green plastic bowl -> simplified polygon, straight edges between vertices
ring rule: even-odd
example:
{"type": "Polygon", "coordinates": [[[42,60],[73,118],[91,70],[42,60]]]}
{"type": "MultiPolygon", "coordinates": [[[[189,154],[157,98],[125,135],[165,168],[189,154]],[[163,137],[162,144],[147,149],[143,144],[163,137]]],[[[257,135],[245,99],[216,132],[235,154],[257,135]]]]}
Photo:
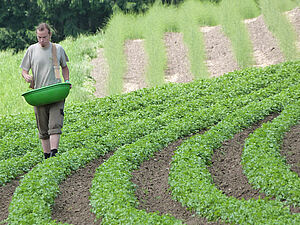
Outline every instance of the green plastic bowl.
{"type": "Polygon", "coordinates": [[[28,91],[22,94],[22,95],[25,99],[27,103],[33,106],[39,106],[49,104],[63,100],[68,96],[70,90],[71,84],[69,83],[59,83],[55,84],[40,88],[28,91]]]}

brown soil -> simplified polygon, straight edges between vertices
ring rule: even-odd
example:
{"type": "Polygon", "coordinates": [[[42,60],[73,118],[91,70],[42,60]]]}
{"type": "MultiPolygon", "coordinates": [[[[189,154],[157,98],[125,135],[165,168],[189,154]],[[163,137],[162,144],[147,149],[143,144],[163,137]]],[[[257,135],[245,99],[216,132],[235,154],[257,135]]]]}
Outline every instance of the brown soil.
{"type": "MultiPolygon", "coordinates": [[[[157,154],[151,160],[144,163],[140,170],[144,172],[135,171],[133,180],[139,181],[138,198],[142,200],[140,207],[144,207],[147,211],[158,210],[163,213],[168,212],[190,224],[208,224],[204,218],[198,218],[179,204],[173,201],[168,190],[167,177],[170,159],[172,153],[182,140],[179,140],[157,154]],[[143,177],[150,177],[144,181],[143,177]],[[154,197],[149,197],[152,192],[154,197]],[[153,182],[151,184],[150,176],[153,182]]],[[[99,158],[66,179],[60,186],[60,194],[57,198],[53,207],[53,218],[59,221],[75,224],[94,224],[95,216],[90,212],[89,199],[89,190],[95,169],[102,163],[105,158],[99,158]]],[[[250,186],[242,175],[240,169],[232,168],[233,163],[238,168],[240,158],[238,154],[243,138],[247,136],[247,132],[252,132],[250,128],[238,135],[232,140],[225,142],[221,152],[226,152],[226,155],[214,155],[215,165],[222,159],[224,165],[217,166],[218,169],[211,168],[215,182],[226,194],[245,198],[256,197],[259,193],[250,186]],[[231,174],[225,176],[218,173],[223,172],[228,174],[229,169],[231,174]]],[[[203,28],[207,55],[207,63],[211,76],[218,76],[230,71],[237,69],[237,63],[232,58],[232,54],[228,46],[231,45],[225,40],[220,28],[203,28]]],[[[189,70],[187,52],[180,33],[166,33],[165,38],[168,60],[168,65],[166,71],[166,80],[176,82],[188,82],[192,80],[189,70]]],[[[282,57],[272,36],[265,27],[261,18],[246,21],[254,48],[257,66],[264,66],[282,61],[282,57]]],[[[147,60],[143,51],[142,41],[127,41],[125,52],[127,56],[127,62],[130,67],[124,80],[124,92],[130,91],[145,87],[144,70],[147,60]]],[[[300,166],[299,145],[299,125],[296,125],[285,137],[282,152],[291,166],[292,170],[299,174],[300,166]]],[[[107,95],[108,66],[103,53],[103,49],[99,49],[97,58],[92,61],[93,68],[92,75],[96,82],[96,97],[103,97],[107,95]]],[[[5,220],[8,214],[8,207],[15,189],[18,185],[18,178],[4,186],[0,187],[0,221],[5,220]]],[[[288,13],[288,17],[298,33],[298,40],[300,44],[300,9],[296,8],[288,13]]],[[[296,208],[294,212],[298,212],[296,208]]]]}
{"type": "MultiPolygon", "coordinates": [[[[0,222],[3,220],[7,219],[9,213],[8,212],[9,203],[11,202],[13,194],[19,183],[20,178],[17,178],[4,186],[0,186],[0,222]]],[[[4,224],[6,224],[5,222],[4,224]]]]}
{"type": "Polygon", "coordinates": [[[188,50],[183,41],[183,36],[181,33],[177,33],[167,32],[164,37],[165,47],[166,45],[167,63],[167,68],[165,71],[165,78],[166,82],[170,82],[183,83],[190,82],[193,80],[193,76],[190,72],[190,66],[189,61],[187,56],[188,54],[188,50]]]}
{"type": "Polygon", "coordinates": [[[299,178],[300,176],[300,122],[299,124],[291,128],[290,132],[286,133],[283,142],[281,154],[285,157],[288,164],[291,165],[291,170],[298,174],[299,178]]]}
{"type": "Polygon", "coordinates": [[[96,84],[95,86],[96,90],[94,94],[97,97],[103,97],[107,96],[108,77],[109,69],[106,58],[104,56],[104,51],[103,49],[99,49],[97,52],[97,58],[93,59],[91,62],[93,69],[91,73],[94,79],[96,84]]]}
{"type": "Polygon", "coordinates": [[[259,122],[237,134],[230,140],[224,142],[221,148],[216,150],[212,158],[212,164],[209,170],[212,175],[215,185],[225,194],[239,199],[243,198],[247,200],[251,198],[263,198],[266,196],[264,194],[260,194],[258,190],[253,189],[249,183],[247,177],[244,175],[243,170],[241,163],[242,152],[245,141],[246,138],[264,123],[272,120],[276,115],[272,115],[259,122]]]}
{"type": "Polygon", "coordinates": [[[180,139],[170,145],[161,151],[154,154],[154,157],[147,161],[143,162],[139,169],[133,172],[133,177],[132,182],[137,185],[136,195],[140,203],[138,209],[144,209],[148,212],[156,212],[158,211],[162,214],[169,214],[182,221],[187,224],[222,224],[214,222],[209,223],[205,218],[201,218],[196,215],[193,212],[189,211],[178,202],[172,199],[171,192],[169,189],[168,180],[169,170],[172,159],[173,154],[176,149],[183,141],[183,139],[180,139]]]}
{"type": "Polygon", "coordinates": [[[235,70],[239,69],[238,65],[233,53],[230,41],[225,35],[222,30],[221,26],[217,26],[213,27],[202,27],[201,30],[203,34],[205,42],[207,59],[206,63],[209,73],[214,77],[223,75],[225,73],[231,72],[235,70]]]}
{"type": "MultiPolygon", "coordinates": [[[[290,131],[286,133],[284,137],[283,142],[281,149],[281,155],[285,157],[287,164],[291,166],[291,168],[290,168],[293,172],[297,173],[300,178],[300,128],[300,120],[297,125],[293,126],[290,131]]],[[[291,210],[294,213],[300,213],[300,207],[292,207],[291,210]]]]}
{"type": "Polygon", "coordinates": [[[124,84],[123,87],[123,92],[126,93],[147,87],[146,82],[146,73],[145,75],[147,58],[144,48],[144,40],[127,40],[125,43],[125,55],[127,55],[127,71],[123,79],[124,84]]]}
{"type": "Polygon", "coordinates": [[[276,40],[268,29],[264,22],[263,17],[264,16],[259,16],[258,18],[250,19],[245,21],[245,23],[247,27],[249,32],[250,38],[252,42],[254,54],[254,58],[256,62],[256,66],[262,67],[283,62],[284,62],[284,57],[280,50],[279,45],[276,40]]]}
{"type": "Polygon", "coordinates": [[[300,8],[298,7],[286,13],[286,15],[289,20],[293,26],[298,36],[298,42],[296,43],[299,50],[300,52],[300,15],[299,17],[300,13],[300,8]]]}
{"type": "Polygon", "coordinates": [[[60,193],[56,199],[52,211],[52,218],[58,221],[63,223],[67,223],[77,225],[88,225],[99,224],[100,221],[95,222],[96,217],[91,211],[91,207],[89,203],[89,198],[90,194],[89,190],[96,170],[100,165],[112,155],[112,151],[104,156],[94,160],[84,167],[78,170],[70,176],[60,184],[60,193]]]}

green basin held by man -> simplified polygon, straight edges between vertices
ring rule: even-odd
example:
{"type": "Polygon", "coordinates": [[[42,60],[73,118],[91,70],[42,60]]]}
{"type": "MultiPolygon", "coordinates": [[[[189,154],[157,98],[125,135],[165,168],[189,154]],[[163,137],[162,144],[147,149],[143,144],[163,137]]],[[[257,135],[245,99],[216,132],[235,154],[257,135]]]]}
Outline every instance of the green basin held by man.
{"type": "Polygon", "coordinates": [[[71,84],[69,83],[59,83],[55,84],[40,88],[28,91],[22,94],[22,95],[25,99],[27,103],[33,106],[39,106],[49,104],[63,100],[68,96],[70,90],[71,84]]]}

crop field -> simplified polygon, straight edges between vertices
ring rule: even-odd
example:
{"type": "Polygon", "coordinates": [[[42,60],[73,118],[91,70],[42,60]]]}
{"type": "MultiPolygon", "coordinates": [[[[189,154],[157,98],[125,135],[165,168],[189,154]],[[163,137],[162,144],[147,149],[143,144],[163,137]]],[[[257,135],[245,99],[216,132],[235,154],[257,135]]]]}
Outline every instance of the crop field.
{"type": "MultiPolygon", "coordinates": [[[[17,77],[18,63],[24,53],[13,54],[9,51],[0,53],[7,63],[0,61],[0,79],[5,88],[1,89],[0,134],[0,224],[24,225],[33,224],[117,224],[270,224],[291,225],[300,224],[300,60],[296,33],[287,37],[277,27],[286,27],[285,23],[275,25],[269,10],[268,0],[260,0],[265,4],[261,9],[268,27],[277,39],[282,53],[283,62],[272,65],[255,65],[255,58],[241,24],[229,20],[227,4],[220,4],[218,13],[227,23],[221,24],[223,31],[231,41],[237,68],[220,76],[210,76],[204,61],[205,55],[198,53],[204,51],[203,40],[195,30],[200,28],[193,15],[201,12],[191,0],[176,11],[158,6],[144,16],[115,15],[109,23],[105,34],[82,36],[75,40],[70,38],[62,43],[73,61],[69,63],[74,86],[67,100],[63,131],[57,156],[45,160],[40,143],[33,110],[18,98],[15,104],[7,104],[17,97],[27,84],[17,77]],[[165,82],[163,77],[173,68],[166,69],[168,57],[162,49],[163,34],[171,35],[182,32],[185,43],[190,50],[185,59],[190,62],[189,72],[192,78],[185,83],[175,82],[165,82]],[[129,40],[136,45],[143,43],[141,39],[145,40],[144,48],[148,55],[148,67],[143,71],[145,76],[139,89],[124,94],[126,66],[124,43],[129,40]],[[97,57],[96,48],[102,48],[108,61],[107,96],[100,98],[92,96],[96,88],[104,89],[103,83],[91,78],[93,64],[90,59],[97,57]],[[184,17],[184,10],[193,11],[187,21],[178,22],[174,16],[184,17]],[[155,30],[148,30],[153,22],[163,26],[155,30]],[[167,21],[167,25],[151,19],[159,15],[162,21],[167,21]],[[13,77],[1,75],[13,72],[13,77]],[[145,25],[149,25],[146,31],[141,28],[145,25]],[[14,91],[14,84],[20,90],[14,91]],[[10,69],[6,64],[14,65],[10,69]]],[[[217,25],[220,21],[212,14],[217,6],[206,4],[206,20],[200,25],[217,25]]],[[[247,9],[250,15],[237,18],[238,12],[231,17],[239,20],[259,15],[259,11],[247,9]]],[[[236,6],[233,11],[244,10],[242,6],[236,6]]],[[[300,1],[290,0],[292,6],[300,1]]],[[[283,4],[281,10],[291,9],[283,4]]],[[[135,64],[143,64],[137,58],[135,64]]],[[[278,10],[277,18],[282,18],[278,10]]]]}
{"type": "Polygon", "coordinates": [[[203,218],[237,224],[297,224],[300,220],[299,213],[291,213],[289,206],[300,207],[299,174],[293,172],[280,154],[280,148],[284,134],[293,126],[299,126],[300,110],[300,79],[299,62],[290,62],[264,68],[251,68],[231,73],[215,79],[198,81],[186,84],[175,84],[149,89],[144,89],[124,95],[103,98],[72,106],[66,109],[66,121],[59,156],[44,161],[37,138],[32,115],[8,116],[1,120],[1,142],[0,181],[2,185],[25,173],[13,196],[9,208],[9,220],[11,224],[56,224],[51,218],[51,208],[59,191],[59,184],[74,171],[91,161],[112,151],[115,153],[96,170],[92,183],[90,201],[93,211],[98,218],[102,217],[102,224],[181,224],[181,221],[170,215],[161,215],[156,212],[150,213],[137,209],[138,202],[135,193],[135,187],[131,181],[133,171],[138,169],[142,162],[149,159],[153,154],[179,139],[192,135],[188,138],[175,150],[169,173],[169,183],[173,198],[203,218]],[[270,197],[245,200],[228,196],[217,188],[208,169],[211,164],[214,152],[221,147],[223,142],[230,139],[236,134],[273,113],[279,114],[276,118],[257,129],[246,139],[241,160],[243,169],[249,183],[270,197]]]}

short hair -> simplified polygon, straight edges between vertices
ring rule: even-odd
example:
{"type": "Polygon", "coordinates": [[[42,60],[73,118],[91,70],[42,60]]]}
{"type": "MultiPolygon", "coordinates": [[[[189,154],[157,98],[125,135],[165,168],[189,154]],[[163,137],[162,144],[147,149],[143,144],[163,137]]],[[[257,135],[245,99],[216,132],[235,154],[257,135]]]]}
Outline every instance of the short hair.
{"type": "Polygon", "coordinates": [[[51,32],[51,27],[46,23],[41,23],[37,26],[36,31],[44,31],[46,28],[48,30],[48,34],[52,33],[51,32]]]}

